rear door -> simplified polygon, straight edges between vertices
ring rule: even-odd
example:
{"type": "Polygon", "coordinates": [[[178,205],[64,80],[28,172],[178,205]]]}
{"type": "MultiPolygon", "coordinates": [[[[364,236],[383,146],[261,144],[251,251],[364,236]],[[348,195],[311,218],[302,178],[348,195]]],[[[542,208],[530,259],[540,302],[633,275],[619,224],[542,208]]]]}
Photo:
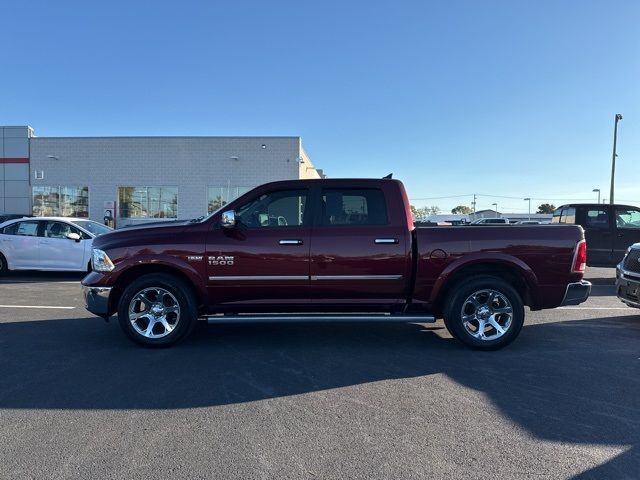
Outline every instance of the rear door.
{"type": "Polygon", "coordinates": [[[6,258],[10,269],[35,269],[39,268],[38,229],[39,221],[19,221],[5,227],[0,235],[0,250],[2,250],[6,258]]]}
{"type": "Polygon", "coordinates": [[[615,206],[615,222],[616,228],[614,240],[614,245],[613,260],[616,264],[620,262],[629,246],[640,241],[640,209],[631,207],[615,206]]]}
{"type": "Polygon", "coordinates": [[[316,193],[319,205],[311,245],[311,283],[312,301],[316,304],[359,304],[390,305],[402,302],[406,296],[405,287],[409,275],[408,260],[410,240],[405,217],[396,209],[390,208],[394,184],[390,183],[382,188],[336,187],[324,187],[316,193]]]}
{"type": "Polygon", "coordinates": [[[309,255],[312,213],[308,208],[309,189],[280,189],[258,194],[236,208],[236,228],[223,228],[219,225],[214,225],[208,235],[206,254],[209,296],[211,304],[222,305],[238,305],[271,308],[278,305],[294,305],[310,303],[309,282],[309,255]]]}
{"type": "MultiPolygon", "coordinates": [[[[612,229],[612,219],[610,213],[610,205],[594,206],[590,206],[578,207],[578,223],[583,226],[587,247],[587,260],[589,265],[611,265],[614,245],[614,239],[612,229]]],[[[574,222],[563,222],[566,223],[575,223],[575,219],[574,222]]]]}

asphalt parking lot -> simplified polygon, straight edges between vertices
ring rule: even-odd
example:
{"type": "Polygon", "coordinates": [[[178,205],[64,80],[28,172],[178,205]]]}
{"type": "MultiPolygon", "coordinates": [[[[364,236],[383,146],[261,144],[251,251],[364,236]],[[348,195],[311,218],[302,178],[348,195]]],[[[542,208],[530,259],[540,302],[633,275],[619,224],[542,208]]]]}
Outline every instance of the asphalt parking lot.
{"type": "Polygon", "coordinates": [[[77,275],[43,274],[11,275],[0,279],[0,478],[8,478],[308,478],[554,478],[640,479],[640,312],[626,307],[613,296],[612,269],[590,269],[587,276],[596,282],[591,299],[581,306],[541,312],[529,312],[521,337],[507,349],[489,353],[469,351],[451,338],[440,321],[433,325],[401,324],[303,324],[201,326],[184,342],[172,349],[148,350],[127,342],[114,319],[108,324],[84,311],[77,275]]]}

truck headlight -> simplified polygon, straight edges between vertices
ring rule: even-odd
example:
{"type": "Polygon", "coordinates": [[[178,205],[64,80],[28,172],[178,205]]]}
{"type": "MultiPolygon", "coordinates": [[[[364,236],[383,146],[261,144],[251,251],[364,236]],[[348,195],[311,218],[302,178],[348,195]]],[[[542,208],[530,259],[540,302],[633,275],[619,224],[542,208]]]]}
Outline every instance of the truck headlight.
{"type": "Polygon", "coordinates": [[[105,252],[96,248],[92,248],[92,270],[99,272],[110,272],[115,268],[113,263],[105,252]]]}

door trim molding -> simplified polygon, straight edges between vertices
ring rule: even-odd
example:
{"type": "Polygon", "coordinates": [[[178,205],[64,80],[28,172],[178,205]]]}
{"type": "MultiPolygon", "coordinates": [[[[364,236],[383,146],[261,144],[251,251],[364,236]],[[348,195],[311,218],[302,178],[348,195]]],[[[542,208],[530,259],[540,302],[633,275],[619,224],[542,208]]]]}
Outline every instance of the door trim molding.
{"type": "Polygon", "coordinates": [[[241,276],[209,276],[209,281],[290,281],[309,280],[309,276],[305,275],[243,275],[241,276]]]}
{"type": "Polygon", "coordinates": [[[403,275],[313,275],[309,278],[313,281],[321,281],[326,280],[330,281],[335,280],[352,280],[356,281],[361,280],[399,280],[403,278],[403,275]]]}
{"type": "Polygon", "coordinates": [[[319,281],[335,281],[346,280],[350,281],[369,280],[385,281],[392,280],[401,280],[404,275],[314,275],[310,276],[306,275],[242,275],[240,276],[209,276],[209,281],[300,281],[304,280],[319,281]]]}

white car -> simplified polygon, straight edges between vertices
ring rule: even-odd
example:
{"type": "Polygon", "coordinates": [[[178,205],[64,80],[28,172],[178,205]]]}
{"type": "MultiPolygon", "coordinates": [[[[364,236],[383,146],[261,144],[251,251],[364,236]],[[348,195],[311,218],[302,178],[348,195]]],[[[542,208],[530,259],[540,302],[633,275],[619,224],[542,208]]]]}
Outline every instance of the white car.
{"type": "Polygon", "coordinates": [[[507,225],[510,223],[509,219],[505,218],[499,218],[493,217],[495,218],[481,218],[476,220],[471,223],[473,225],[507,225]]]}
{"type": "Polygon", "coordinates": [[[97,236],[113,230],[106,226],[90,220],[81,218],[55,217],[35,217],[29,218],[14,219],[0,224],[0,274],[9,270],[83,271],[89,271],[92,241],[97,236]]]}

